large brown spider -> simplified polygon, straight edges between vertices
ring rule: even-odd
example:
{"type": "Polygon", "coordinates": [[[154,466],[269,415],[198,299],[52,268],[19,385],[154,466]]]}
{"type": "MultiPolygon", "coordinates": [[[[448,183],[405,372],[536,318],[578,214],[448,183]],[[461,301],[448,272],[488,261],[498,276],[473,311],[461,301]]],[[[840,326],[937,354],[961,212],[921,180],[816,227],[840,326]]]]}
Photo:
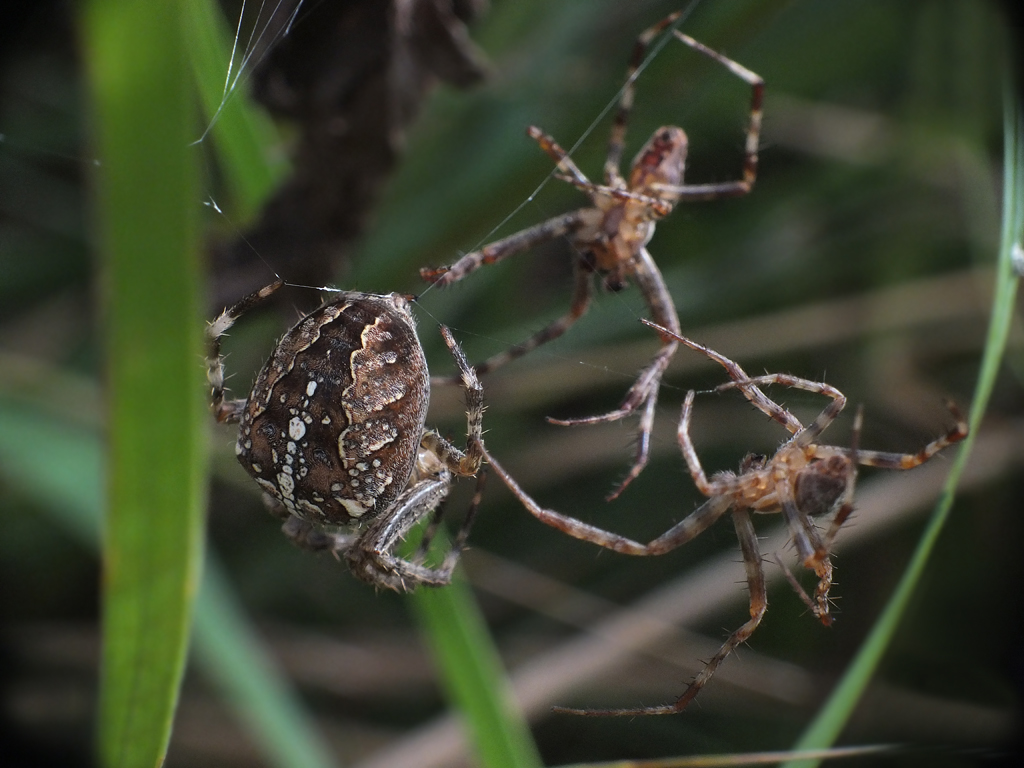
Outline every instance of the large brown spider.
{"type": "Polygon", "coordinates": [[[846,397],[833,386],[783,374],[749,377],[738,364],[711,349],[645,320],[648,325],[723,365],[732,380],[715,390],[738,389],[758,409],[784,426],[792,435],[771,458],[750,454],[741,461],[739,473],[720,472],[707,479],[689,435],[694,390],[687,392],[678,428],[678,442],[694,482],[708,500],[665,533],[645,545],[538,505],[488,453],[484,454],[495,471],[534,517],[570,535],[621,553],[635,555],[659,555],[678,548],[704,531],[725,513],[731,511],[746,570],[750,601],[750,619],[732,634],[675,702],[660,706],[597,710],[560,708],[555,711],[592,716],[669,714],[682,711],[697,695],[731,651],[753,634],[767,608],[766,585],[757,538],[749,513],[783,513],[803,565],[816,573],[818,584],[813,601],[799,590],[817,617],[826,625],[831,624],[828,597],[832,576],[830,553],[835,536],[852,511],[857,465],[906,470],[926,462],[940,450],[966,437],[969,427],[953,403],[947,404],[957,422],[951,430],[912,455],[859,450],[860,413],[855,422],[851,449],[819,444],[816,440],[846,405],[846,397]],[[792,414],[762,393],[758,386],[776,384],[825,395],[832,400],[807,428],[792,414]],[[827,531],[822,535],[813,519],[823,517],[829,521],[827,531]]]}
{"type": "Polygon", "coordinates": [[[671,333],[662,335],[662,347],[650,364],[642,370],[617,410],[591,417],[550,421],[561,426],[620,420],[642,407],[634,462],[623,481],[609,498],[616,498],[647,464],[660,381],[678,345],[671,335],[680,333],[680,322],[662,276],[646,246],[654,234],[656,221],[669,214],[677,202],[706,200],[747,195],[756,179],[764,81],[759,76],[675,29],[671,31],[680,41],[720,63],[752,86],[752,91],[742,179],[710,184],[685,184],[683,180],[688,141],[684,130],[676,126],[659,127],[633,160],[627,180],[619,173],[628,119],[633,103],[636,74],[651,40],[677,20],[682,12],[676,11],[644,31],[636,41],[610,137],[602,185],[591,182],[553,138],[532,126],[527,132],[557,164],[556,177],[577,187],[591,198],[592,206],[566,213],[492,243],[466,255],[448,267],[421,269],[421,277],[442,287],[457,282],[480,267],[527,250],[547,241],[567,236],[574,255],[574,288],[569,312],[523,342],[475,366],[482,375],[563,334],[587,309],[592,296],[591,273],[600,274],[604,288],[615,292],[636,281],[654,321],[671,333]]]}
{"type": "Polygon", "coordinates": [[[422,562],[454,476],[477,476],[483,454],[482,430],[483,390],[448,328],[440,329],[459,371],[467,399],[467,448],[465,454],[435,432],[424,429],[430,390],[429,374],[407,298],[398,294],[378,295],[345,291],[303,318],[281,338],[246,399],[226,400],[220,339],[240,316],[282,286],[279,280],[227,308],[207,328],[210,345],[208,373],[215,416],[222,423],[240,422],[236,448],[237,459],[264,491],[264,500],[272,513],[285,521],[282,529],[298,546],[315,551],[328,550],[344,558],[355,576],[374,585],[401,591],[423,584],[436,586],[448,584],[478,506],[481,485],[448,554],[437,568],[422,562]],[[393,551],[414,526],[432,514],[434,519],[415,558],[408,561],[393,551]]]}

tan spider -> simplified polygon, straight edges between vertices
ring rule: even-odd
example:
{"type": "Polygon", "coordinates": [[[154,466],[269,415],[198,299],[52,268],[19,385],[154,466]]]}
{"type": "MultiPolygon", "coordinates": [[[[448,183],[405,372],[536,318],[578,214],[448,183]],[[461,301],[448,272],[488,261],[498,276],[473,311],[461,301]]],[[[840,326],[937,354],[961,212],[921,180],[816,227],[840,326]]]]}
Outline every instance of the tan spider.
{"type": "Polygon", "coordinates": [[[447,267],[421,269],[421,277],[442,287],[457,282],[483,265],[493,263],[547,241],[566,236],[574,254],[574,288],[569,312],[525,341],[475,366],[482,375],[563,334],[587,310],[592,294],[590,273],[598,273],[606,290],[617,291],[636,281],[654,321],[670,332],[662,335],[662,347],[654,359],[642,370],[617,409],[599,416],[550,421],[561,426],[620,420],[642,407],[635,460],[628,474],[609,498],[615,498],[642,470],[648,461],[651,435],[661,378],[678,345],[671,335],[681,333],[678,316],[662,276],[646,246],[654,234],[655,222],[670,213],[677,202],[707,200],[745,195],[752,189],[756,176],[764,80],[752,72],[674,29],[675,38],[718,62],[751,85],[752,93],[742,178],[734,181],[695,185],[683,183],[688,141],[685,132],[677,126],[659,127],[633,160],[627,180],[620,172],[627,122],[634,98],[634,80],[645,53],[652,40],[681,16],[680,10],[657,22],[638,37],[627,71],[627,77],[609,139],[603,185],[591,182],[553,138],[532,126],[527,132],[557,164],[556,177],[577,187],[591,198],[592,206],[566,213],[487,245],[447,267]]]}
{"type": "Polygon", "coordinates": [[[715,390],[738,389],[755,407],[784,426],[792,435],[771,458],[750,453],[741,461],[739,473],[725,472],[706,477],[689,434],[694,391],[687,392],[678,429],[678,441],[694,482],[708,500],[664,534],[644,544],[539,506],[489,454],[486,460],[533,516],[569,535],[621,553],[635,555],[659,555],[678,548],[704,531],[730,510],[745,564],[750,600],[750,619],[730,636],[676,702],[660,706],[597,710],[560,708],[555,711],[586,715],[634,715],[667,714],[682,711],[706,684],[729,653],[753,634],[767,608],[766,585],[757,538],[749,513],[783,513],[803,565],[816,573],[818,584],[813,601],[792,581],[818,618],[826,625],[831,623],[828,594],[832,579],[831,546],[840,528],[852,511],[857,465],[906,470],[926,462],[940,450],[966,437],[969,427],[953,403],[948,404],[957,424],[945,434],[912,455],[859,450],[860,412],[856,418],[851,449],[819,444],[816,440],[846,405],[846,397],[833,386],[783,374],[749,377],[738,364],[716,352],[667,329],[645,321],[661,333],[704,354],[724,367],[732,380],[715,390]],[[796,417],[761,392],[759,386],[775,384],[825,395],[832,400],[807,428],[796,417]],[[815,517],[826,517],[829,526],[824,534],[815,526],[815,517]]]}

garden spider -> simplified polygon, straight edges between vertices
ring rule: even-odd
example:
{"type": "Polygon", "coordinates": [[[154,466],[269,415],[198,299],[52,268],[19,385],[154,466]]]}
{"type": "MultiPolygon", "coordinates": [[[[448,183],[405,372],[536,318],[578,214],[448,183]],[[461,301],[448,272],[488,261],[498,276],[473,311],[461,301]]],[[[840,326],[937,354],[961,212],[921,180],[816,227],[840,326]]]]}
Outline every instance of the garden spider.
{"type": "Polygon", "coordinates": [[[217,422],[240,423],[236,449],[237,459],[264,491],[264,500],[272,513],[285,521],[281,530],[299,546],[316,551],[328,550],[345,559],[354,575],[371,584],[404,592],[419,584],[438,586],[448,584],[474,518],[482,488],[481,472],[475,497],[448,554],[437,568],[422,563],[454,477],[478,476],[483,452],[482,432],[483,390],[448,328],[441,326],[441,333],[457,365],[467,399],[467,448],[465,454],[435,432],[424,430],[430,384],[426,362],[406,296],[344,292],[300,320],[277,344],[246,399],[226,400],[220,339],[241,315],[274,293],[283,283],[279,280],[229,307],[207,327],[210,349],[207,368],[217,422]],[[414,526],[430,515],[434,517],[417,555],[408,561],[393,551],[414,526]]]}
{"type": "Polygon", "coordinates": [[[422,278],[441,287],[457,282],[476,269],[557,238],[567,237],[574,254],[574,288],[569,312],[523,342],[475,366],[482,375],[565,333],[586,311],[592,296],[591,273],[598,273],[606,290],[619,291],[635,280],[654,321],[670,332],[662,335],[662,347],[628,391],[619,408],[601,415],[572,419],[548,419],[558,425],[590,424],[622,419],[642,407],[635,458],[628,474],[608,499],[616,498],[647,464],[660,381],[678,345],[671,335],[681,333],[677,312],[660,272],[646,246],[654,234],[656,221],[669,214],[677,202],[707,200],[747,195],[756,179],[764,81],[759,76],[675,29],[671,31],[680,41],[711,58],[748,83],[752,90],[742,178],[734,181],[694,185],[683,181],[688,142],[685,132],[677,126],[664,126],[656,131],[633,160],[628,179],[619,173],[627,125],[634,98],[634,80],[651,40],[677,20],[683,12],[677,11],[645,30],[636,41],[609,141],[602,185],[591,182],[553,138],[532,126],[527,132],[557,164],[556,177],[577,187],[591,198],[592,206],[566,213],[492,243],[466,255],[448,267],[421,269],[422,278]]]}
{"type": "Polygon", "coordinates": [[[860,412],[855,421],[851,449],[819,444],[817,440],[845,406],[846,397],[833,386],[783,374],[749,377],[737,363],[704,346],[645,320],[652,328],[722,364],[732,380],[714,390],[738,389],[758,409],[784,426],[792,435],[771,457],[749,454],[741,461],[739,473],[725,472],[706,477],[689,434],[694,391],[687,392],[678,428],[678,442],[694,482],[708,500],[664,534],[644,544],[539,506],[485,450],[486,460],[533,516],[569,535],[621,553],[635,555],[659,555],[678,548],[704,531],[725,513],[731,511],[746,570],[750,602],[750,619],[732,634],[675,702],[660,706],[600,710],[556,708],[560,712],[593,716],[670,714],[682,711],[693,700],[731,651],[750,637],[760,622],[767,607],[766,585],[757,538],[749,513],[782,512],[803,565],[814,572],[819,580],[813,601],[791,580],[819,620],[830,625],[828,592],[832,582],[831,549],[835,536],[852,511],[857,464],[892,469],[910,469],[927,461],[940,450],[966,437],[968,425],[952,403],[948,404],[957,424],[913,455],[859,450],[860,412]],[[807,428],[792,414],[763,394],[758,386],[775,384],[825,395],[832,400],[807,428]],[[830,514],[828,530],[822,535],[812,519],[830,514]]]}

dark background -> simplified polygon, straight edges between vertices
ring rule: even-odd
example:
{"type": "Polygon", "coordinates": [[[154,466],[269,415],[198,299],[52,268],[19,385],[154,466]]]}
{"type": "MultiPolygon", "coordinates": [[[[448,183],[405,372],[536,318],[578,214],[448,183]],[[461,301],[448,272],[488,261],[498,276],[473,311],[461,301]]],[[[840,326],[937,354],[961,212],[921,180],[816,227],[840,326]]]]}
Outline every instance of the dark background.
{"type": "MultiPolygon", "coordinates": [[[[1000,216],[1002,87],[1011,26],[997,5],[978,2],[763,2],[699,4],[682,29],[762,75],[768,83],[759,180],[752,195],[735,201],[682,205],[660,225],[650,248],[670,286],[685,332],[756,371],[782,371],[829,382],[865,408],[864,448],[912,452],[948,427],[943,397],[969,404],[985,334],[1000,216]]],[[[257,222],[210,217],[210,313],[280,273],[288,281],[420,294],[421,337],[439,373],[450,367],[434,326],[449,323],[474,361],[520,340],[568,306],[570,261],[561,243],[489,268],[446,291],[426,290],[416,272],[584,202],[579,193],[555,180],[517,211],[551,166],[524,131],[536,123],[569,147],[618,92],[635,35],[675,7],[674,3],[544,2],[537,0],[418,17],[415,33],[396,43],[380,3],[309,3],[286,41],[250,81],[286,127],[297,168],[257,222]],[[341,120],[358,153],[330,140],[341,120]],[[458,46],[464,19],[481,52],[458,46]],[[400,56],[409,76],[384,81],[400,56]],[[245,228],[254,247],[239,243],[233,227],[245,228]]],[[[683,716],[595,722],[546,714],[546,706],[662,704],[680,693],[706,647],[670,636],[643,653],[625,654],[535,709],[535,734],[547,763],[790,747],[871,628],[911,554],[950,461],[942,456],[920,488],[912,475],[863,471],[860,497],[880,503],[884,520],[837,555],[837,623],[828,631],[813,621],[770,563],[770,613],[751,641],[683,716]]],[[[1017,327],[976,451],[978,475],[967,482],[883,667],[842,742],[910,744],[890,764],[970,765],[1005,758],[1016,735],[1023,658],[1020,645],[1022,369],[1017,327]]],[[[72,8],[64,3],[26,5],[5,18],[0,68],[0,390],[53,387],[55,409],[99,421],[87,130],[72,8]]],[[[386,755],[446,707],[401,596],[372,593],[331,560],[290,548],[232,457],[230,431],[216,430],[210,537],[248,609],[347,764],[386,755]]],[[[675,444],[675,422],[685,390],[716,385],[723,376],[683,349],[663,388],[651,466],[614,505],[602,500],[628,467],[634,422],[568,429],[546,425],[543,416],[584,415],[614,407],[657,342],[637,321],[644,307],[634,289],[601,297],[570,334],[486,379],[488,446],[543,504],[639,539],[657,536],[700,503],[675,444]]],[[[5,748],[29,765],[87,761],[98,655],[96,558],[12,482],[0,481],[2,616],[0,675],[5,748]]],[[[655,590],[678,582],[709,556],[736,552],[735,536],[724,521],[678,552],[649,560],[616,555],[567,538],[530,518],[493,479],[465,564],[510,669],[543,662],[655,590]]],[[[626,158],[662,123],[682,124],[690,136],[689,182],[733,179],[740,169],[748,88],[683,46],[670,43],[640,79],[626,158]]],[[[199,674],[189,674],[182,699],[168,765],[255,765],[259,760],[245,734],[199,674]]],[[[708,471],[733,468],[747,451],[772,452],[783,435],[737,397],[702,396],[697,402],[693,437],[708,471]]],[[[315,291],[289,289],[275,308],[240,326],[228,342],[236,388],[243,391],[283,328],[319,301],[315,291]]],[[[745,619],[744,586],[737,582],[728,601],[693,629],[717,641],[745,619]]],[[[457,439],[463,430],[458,391],[437,391],[430,422],[457,439]]],[[[607,117],[573,156],[596,179],[605,151],[607,117]]],[[[788,390],[779,396],[802,418],[814,418],[819,398],[788,390]]],[[[852,416],[847,413],[825,436],[846,445],[852,416]]],[[[213,160],[206,185],[220,197],[213,160]]]]}

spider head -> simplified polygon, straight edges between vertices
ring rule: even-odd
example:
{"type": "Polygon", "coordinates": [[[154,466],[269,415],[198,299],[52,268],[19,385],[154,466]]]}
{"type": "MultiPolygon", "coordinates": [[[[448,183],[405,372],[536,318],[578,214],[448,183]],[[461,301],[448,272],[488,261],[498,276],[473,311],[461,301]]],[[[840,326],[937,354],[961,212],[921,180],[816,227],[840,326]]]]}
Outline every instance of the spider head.
{"type": "Polygon", "coordinates": [[[663,126],[657,130],[642,148],[632,162],[628,187],[633,191],[640,192],[652,191],[652,196],[663,197],[652,185],[661,185],[678,186],[682,183],[688,144],[687,134],[678,126],[663,126]]]}

